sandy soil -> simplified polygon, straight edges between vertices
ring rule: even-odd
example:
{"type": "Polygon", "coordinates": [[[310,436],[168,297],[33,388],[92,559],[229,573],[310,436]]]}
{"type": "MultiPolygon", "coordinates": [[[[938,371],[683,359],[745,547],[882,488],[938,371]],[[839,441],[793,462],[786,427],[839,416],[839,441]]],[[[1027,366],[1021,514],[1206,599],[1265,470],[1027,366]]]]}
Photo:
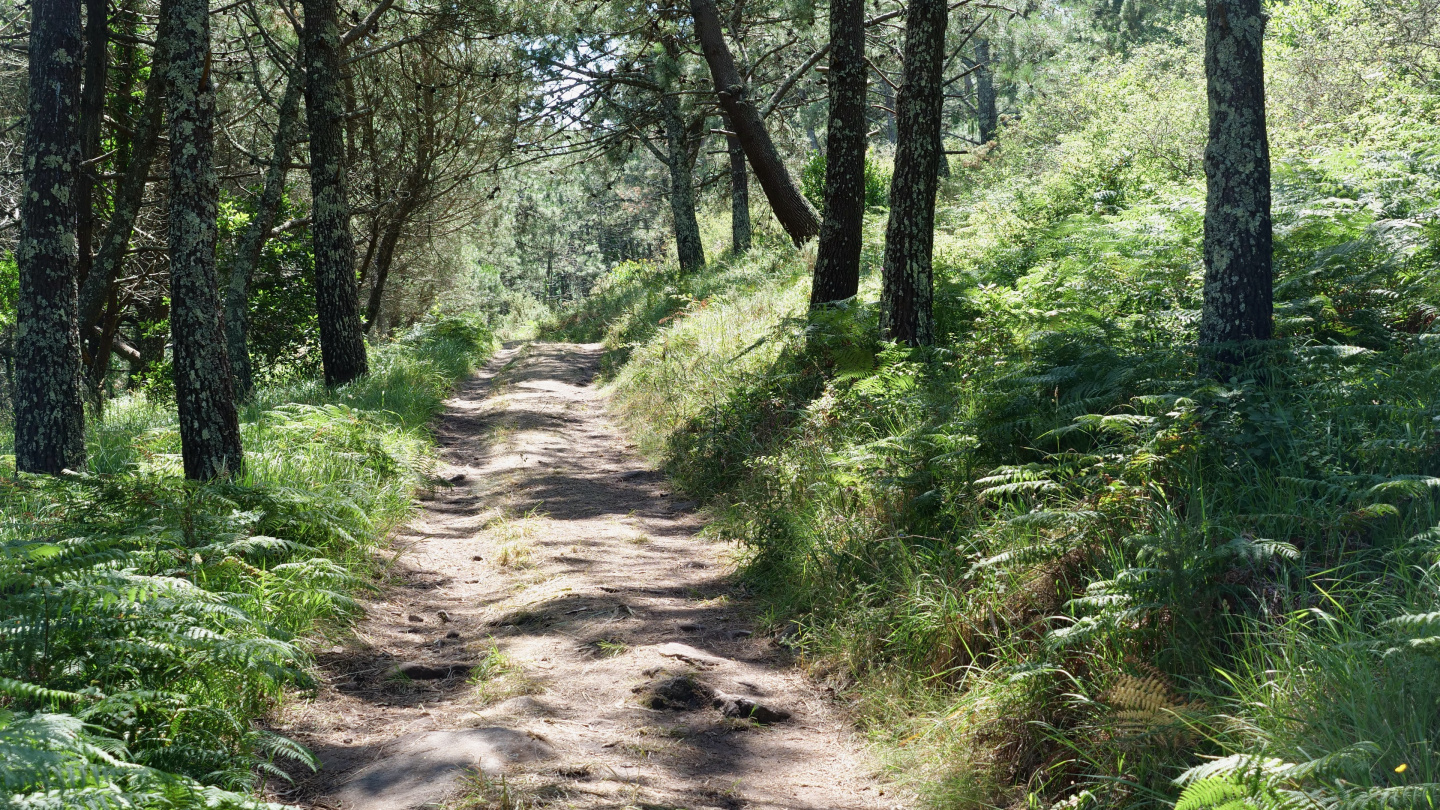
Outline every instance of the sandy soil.
{"type": "Polygon", "coordinates": [[[593,385],[601,350],[596,345],[536,344],[508,347],[452,399],[436,426],[445,465],[436,473],[451,485],[439,488],[395,541],[391,583],[371,601],[352,641],[320,651],[322,685],[312,700],[291,703],[280,728],[312,748],[327,767],[274,798],[314,808],[358,810],[439,806],[597,808],[773,808],[826,810],[903,807],[910,804],[880,780],[831,695],[796,671],[783,644],[754,632],[754,611],[731,576],[724,545],[697,536],[704,519],[671,492],[664,476],[647,468],[606,413],[603,393],[593,385]],[[792,716],[772,724],[755,722],[767,710],[792,716]]]}

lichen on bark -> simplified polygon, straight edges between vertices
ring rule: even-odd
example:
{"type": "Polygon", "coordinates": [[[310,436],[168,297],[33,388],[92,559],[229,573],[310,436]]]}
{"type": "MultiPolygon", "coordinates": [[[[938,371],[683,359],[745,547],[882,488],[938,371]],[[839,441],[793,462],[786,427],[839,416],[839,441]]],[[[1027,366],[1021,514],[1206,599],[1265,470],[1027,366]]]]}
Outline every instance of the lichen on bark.
{"type": "Polygon", "coordinates": [[[210,17],[207,0],[166,0],[169,29],[167,79],[170,149],[169,246],[171,275],[171,333],[173,345],[173,371],[184,469],[187,479],[210,480],[238,473],[243,461],[232,377],[225,348],[216,269],[218,180],[213,161],[214,145],[215,90],[210,77],[210,17]]]}
{"type": "Polygon", "coordinates": [[[833,0],[830,11],[831,51],[828,77],[829,107],[827,138],[825,204],[811,291],[811,307],[852,298],[858,290],[865,194],[864,166],[867,143],[866,120],[867,64],[864,58],[865,33],[863,0],[833,0]]]}
{"type": "Polygon", "coordinates": [[[85,463],[84,418],[78,316],[75,186],[81,151],[78,122],[81,69],[81,8],[79,0],[33,0],[31,7],[28,116],[22,164],[23,187],[20,205],[21,227],[15,254],[19,275],[15,348],[15,451],[17,471],[49,473],[83,469],[85,463]]]}
{"type": "Polygon", "coordinates": [[[368,361],[359,309],[354,246],[343,166],[345,106],[341,83],[341,48],[338,29],[338,14],[336,0],[303,0],[302,50],[304,59],[306,116],[310,134],[310,167],[316,298],[324,373],[327,385],[339,385],[358,378],[368,372],[368,361]]]}
{"type": "Polygon", "coordinates": [[[1219,371],[1245,359],[1254,341],[1268,339],[1272,333],[1273,303],[1273,258],[1270,169],[1265,110],[1263,43],[1265,20],[1261,0],[1208,0],[1205,60],[1209,111],[1209,133],[1204,162],[1207,190],[1204,242],[1205,281],[1199,341],[1219,371]]]}
{"type": "Polygon", "coordinates": [[[932,302],[932,262],[935,201],[938,182],[937,169],[942,146],[940,136],[945,35],[948,22],[947,0],[912,0],[905,31],[903,76],[897,99],[897,143],[885,244],[880,322],[883,338],[913,345],[928,345],[934,342],[932,302]]]}

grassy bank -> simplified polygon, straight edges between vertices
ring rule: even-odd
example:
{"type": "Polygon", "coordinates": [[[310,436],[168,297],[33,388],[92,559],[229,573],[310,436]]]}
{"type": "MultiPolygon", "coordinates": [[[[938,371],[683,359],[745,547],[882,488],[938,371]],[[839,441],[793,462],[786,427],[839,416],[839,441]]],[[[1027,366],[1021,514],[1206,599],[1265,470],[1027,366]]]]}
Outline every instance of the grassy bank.
{"type": "MultiPolygon", "coordinates": [[[[1195,343],[1201,279],[1203,88],[1195,31],[1184,48],[1155,46],[1044,86],[1043,100],[1004,133],[1002,148],[959,169],[942,191],[937,238],[937,347],[920,351],[878,343],[875,308],[879,213],[867,225],[866,281],[856,303],[806,318],[806,258],[784,248],[764,248],[691,277],[622,272],[552,332],[607,340],[618,411],[685,488],[713,504],[717,531],[744,548],[744,575],[779,620],[801,619],[800,648],[817,673],[840,682],[899,773],[938,807],[1430,807],[1440,796],[1440,666],[1432,656],[1440,597],[1436,575],[1440,340],[1432,328],[1440,302],[1440,174],[1430,96],[1400,78],[1338,120],[1331,110],[1276,111],[1276,339],[1250,369],[1220,382],[1204,377],[1195,343]]],[[[1309,66],[1278,43],[1274,83],[1301,82],[1309,66]]],[[[1306,20],[1281,14],[1275,28],[1299,38],[1306,20]]]]}
{"type": "Polygon", "coordinates": [[[426,426],[455,382],[475,368],[493,349],[489,332],[474,321],[444,319],[425,323],[373,353],[371,375],[334,391],[314,383],[262,389],[241,416],[247,469],[230,482],[200,485],[183,481],[173,406],[136,397],[113,402],[90,433],[91,473],[55,479],[6,475],[0,482],[0,783],[0,805],[19,807],[187,807],[248,805],[257,781],[275,773],[279,758],[310,762],[308,752],[256,725],[289,690],[309,686],[307,640],[345,622],[379,541],[408,514],[415,489],[425,485],[432,449],[426,426]]]}

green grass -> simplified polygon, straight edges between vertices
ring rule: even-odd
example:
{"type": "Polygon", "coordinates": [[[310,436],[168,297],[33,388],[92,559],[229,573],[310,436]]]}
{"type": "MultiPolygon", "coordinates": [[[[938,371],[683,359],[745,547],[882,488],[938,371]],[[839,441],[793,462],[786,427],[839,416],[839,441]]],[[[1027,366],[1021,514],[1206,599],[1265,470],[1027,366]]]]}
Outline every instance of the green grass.
{"type": "Polygon", "coordinates": [[[456,380],[473,370],[493,348],[489,333],[475,322],[441,318],[373,351],[371,375],[332,392],[315,383],[263,389],[241,415],[247,467],[232,481],[200,485],[180,479],[179,442],[171,407],[136,396],[113,402],[89,433],[91,472],[65,478],[7,477],[0,486],[0,669],[0,761],[6,768],[0,791],[9,801],[70,806],[88,796],[99,806],[191,807],[212,800],[222,806],[243,805],[259,779],[283,778],[274,763],[285,758],[311,763],[308,752],[256,725],[290,690],[309,688],[307,643],[352,615],[351,593],[364,584],[376,545],[407,515],[433,461],[427,425],[456,380]]]}

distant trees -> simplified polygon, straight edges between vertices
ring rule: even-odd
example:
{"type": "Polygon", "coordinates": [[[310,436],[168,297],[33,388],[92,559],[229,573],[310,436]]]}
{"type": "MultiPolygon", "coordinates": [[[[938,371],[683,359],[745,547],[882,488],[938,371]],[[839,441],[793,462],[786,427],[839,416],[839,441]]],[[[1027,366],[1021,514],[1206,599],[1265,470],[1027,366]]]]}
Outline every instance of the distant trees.
{"type": "Polygon", "coordinates": [[[949,10],[947,0],[911,0],[906,21],[902,79],[897,97],[897,142],[885,246],[880,318],[882,335],[889,340],[924,346],[934,342],[932,303],[932,267],[935,198],[938,182],[938,166],[943,154],[940,130],[943,100],[943,73],[949,10]]]}
{"type": "Polygon", "coordinates": [[[810,298],[811,307],[852,298],[858,291],[865,194],[865,161],[867,146],[866,98],[868,65],[865,60],[865,6],[863,0],[832,0],[830,10],[829,115],[827,133],[824,212],[810,298]]]}
{"type": "Polygon", "coordinates": [[[1270,164],[1266,123],[1263,54],[1264,13],[1261,0],[1209,0],[1205,52],[1210,130],[1204,160],[1207,190],[1204,242],[1205,279],[1199,341],[1222,366],[1243,360],[1248,342],[1270,338],[1272,330],[1273,294],[1270,164]]]}
{"type": "Polygon", "coordinates": [[[79,0],[31,0],[28,118],[23,155],[23,185],[20,203],[21,231],[15,254],[19,272],[18,325],[15,346],[15,450],[17,471],[52,474],[84,467],[85,454],[79,337],[77,318],[76,178],[81,156],[79,129],[81,78],[81,9],[79,0]]]}

